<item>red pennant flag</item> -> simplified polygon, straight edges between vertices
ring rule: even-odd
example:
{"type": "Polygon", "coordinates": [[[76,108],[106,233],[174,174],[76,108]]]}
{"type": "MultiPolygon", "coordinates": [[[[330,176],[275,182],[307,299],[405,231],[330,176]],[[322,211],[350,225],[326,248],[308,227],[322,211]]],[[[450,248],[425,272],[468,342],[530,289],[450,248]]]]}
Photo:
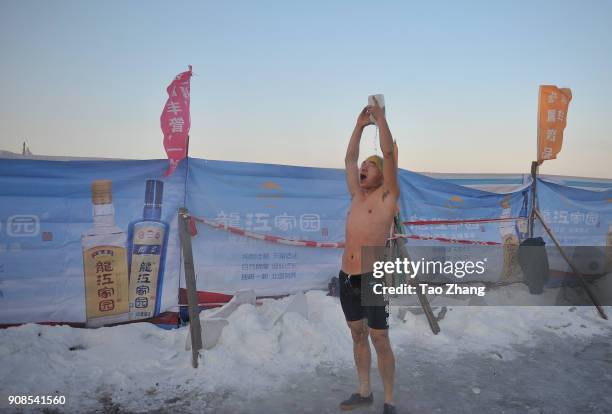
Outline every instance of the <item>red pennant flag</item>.
{"type": "Polygon", "coordinates": [[[169,161],[169,167],[164,175],[169,176],[174,172],[180,161],[186,157],[187,153],[190,124],[190,81],[192,74],[192,68],[190,64],[189,70],[178,74],[167,88],[168,97],[160,118],[161,126],[164,136],[164,145],[169,161]]]}

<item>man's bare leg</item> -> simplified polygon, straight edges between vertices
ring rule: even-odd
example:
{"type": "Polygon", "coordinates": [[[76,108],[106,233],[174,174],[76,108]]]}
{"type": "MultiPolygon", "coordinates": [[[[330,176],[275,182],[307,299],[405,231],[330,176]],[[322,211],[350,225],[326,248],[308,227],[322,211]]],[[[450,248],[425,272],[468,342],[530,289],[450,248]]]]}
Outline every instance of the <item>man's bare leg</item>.
{"type": "Polygon", "coordinates": [[[370,387],[370,378],[371,354],[368,337],[369,335],[366,319],[362,320],[356,321],[349,321],[347,322],[349,326],[353,340],[353,346],[354,356],[359,382],[359,392],[361,396],[365,397],[369,396],[371,392],[370,387]]]}
{"type": "Polygon", "coordinates": [[[384,387],[384,402],[393,405],[393,389],[394,383],[395,361],[388,334],[388,329],[374,329],[370,328],[369,330],[372,341],[377,354],[378,367],[384,387]]]}

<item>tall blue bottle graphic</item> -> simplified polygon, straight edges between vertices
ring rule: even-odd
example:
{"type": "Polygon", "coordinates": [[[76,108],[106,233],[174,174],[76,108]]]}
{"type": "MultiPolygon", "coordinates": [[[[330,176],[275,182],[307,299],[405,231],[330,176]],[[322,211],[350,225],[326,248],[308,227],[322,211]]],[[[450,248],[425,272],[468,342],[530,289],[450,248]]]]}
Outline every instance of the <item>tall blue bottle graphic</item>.
{"type": "Polygon", "coordinates": [[[158,180],[147,180],[146,185],[143,218],[130,224],[128,233],[129,247],[129,267],[130,271],[129,292],[129,308],[130,320],[135,320],[153,317],[159,314],[161,293],[162,290],[169,225],[161,220],[161,215],[163,191],[163,182],[158,180]]]}

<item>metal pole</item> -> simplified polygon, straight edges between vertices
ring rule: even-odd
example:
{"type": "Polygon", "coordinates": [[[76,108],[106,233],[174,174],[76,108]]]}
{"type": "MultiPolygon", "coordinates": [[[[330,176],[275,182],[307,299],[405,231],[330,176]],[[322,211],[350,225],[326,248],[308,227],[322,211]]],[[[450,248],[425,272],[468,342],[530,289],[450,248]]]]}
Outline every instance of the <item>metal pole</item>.
{"type": "Polygon", "coordinates": [[[534,220],[534,212],[537,208],[536,201],[536,193],[537,175],[538,165],[539,165],[537,161],[533,161],[531,167],[531,176],[532,180],[531,191],[531,212],[529,216],[528,224],[529,228],[528,233],[528,237],[531,238],[533,237],[534,220]]]}
{"type": "Polygon", "coordinates": [[[201,325],[200,324],[198,302],[196,290],[196,283],[192,249],[191,238],[191,233],[189,227],[189,223],[190,217],[186,208],[180,208],[178,215],[180,237],[183,254],[183,260],[185,272],[185,279],[187,291],[188,309],[189,314],[192,351],[192,367],[197,368],[198,366],[199,352],[202,347],[201,325]]]}
{"type": "Polygon", "coordinates": [[[564,251],[556,238],[553,234],[551,230],[545,222],[540,214],[539,210],[535,209],[533,211],[542,224],[545,230],[553,241],[564,259],[578,277],[579,282],[584,289],[596,308],[602,318],[607,320],[608,318],[595,295],[591,290],[584,279],[584,277],[578,270],[570,260],[564,251]]]}

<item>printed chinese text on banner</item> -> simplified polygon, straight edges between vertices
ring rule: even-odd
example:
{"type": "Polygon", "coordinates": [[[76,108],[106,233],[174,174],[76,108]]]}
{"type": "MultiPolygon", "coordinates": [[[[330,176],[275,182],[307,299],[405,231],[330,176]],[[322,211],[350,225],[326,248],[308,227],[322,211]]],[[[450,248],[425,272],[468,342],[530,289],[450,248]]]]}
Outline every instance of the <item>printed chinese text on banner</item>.
{"type": "Polygon", "coordinates": [[[544,160],[555,159],[562,147],[563,133],[567,120],[567,114],[569,103],[573,97],[570,88],[558,88],[552,85],[541,85],[539,92],[538,133],[538,149],[537,160],[540,165],[544,160]]]}
{"type": "Polygon", "coordinates": [[[164,145],[170,164],[165,174],[167,176],[173,173],[181,160],[187,156],[188,139],[188,135],[190,127],[190,79],[192,75],[192,67],[189,65],[189,70],[178,74],[167,88],[168,97],[160,118],[161,126],[164,136],[164,145]]]}

